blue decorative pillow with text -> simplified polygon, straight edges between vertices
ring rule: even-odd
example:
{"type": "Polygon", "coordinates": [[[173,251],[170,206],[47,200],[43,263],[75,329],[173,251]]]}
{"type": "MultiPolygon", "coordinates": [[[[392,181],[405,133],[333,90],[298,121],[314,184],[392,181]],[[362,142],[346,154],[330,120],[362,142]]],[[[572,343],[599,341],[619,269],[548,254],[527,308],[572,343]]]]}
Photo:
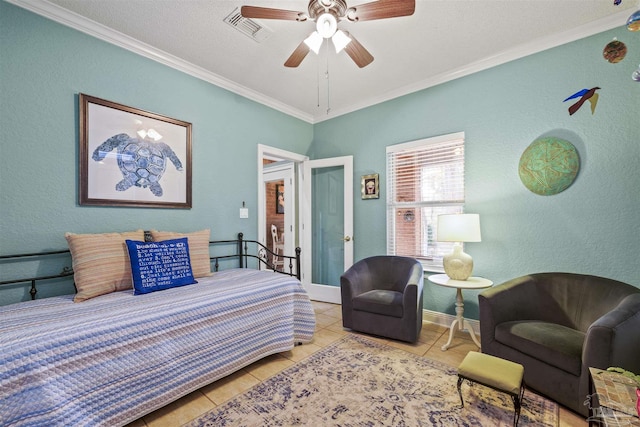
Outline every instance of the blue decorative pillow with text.
{"type": "Polygon", "coordinates": [[[143,294],[186,285],[198,283],[193,276],[189,253],[188,238],[182,238],[157,242],[149,242],[126,240],[131,266],[134,291],[135,295],[143,294]]]}

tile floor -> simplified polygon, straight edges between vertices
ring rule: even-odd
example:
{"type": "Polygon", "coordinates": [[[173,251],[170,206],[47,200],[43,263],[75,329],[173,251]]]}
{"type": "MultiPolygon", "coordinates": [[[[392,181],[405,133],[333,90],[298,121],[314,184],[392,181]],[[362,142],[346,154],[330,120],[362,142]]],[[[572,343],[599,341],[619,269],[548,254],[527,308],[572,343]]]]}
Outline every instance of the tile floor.
{"type": "MultiPolygon", "coordinates": [[[[210,385],[204,387],[132,423],[128,427],[172,427],[179,426],[195,418],[268,378],[337,340],[346,334],[353,333],[342,328],[341,309],[339,305],[317,302],[313,302],[316,315],[316,332],[312,342],[295,348],[290,351],[270,356],[210,385]]],[[[478,350],[467,333],[457,333],[448,351],[441,351],[440,347],[448,340],[448,328],[430,323],[424,323],[418,343],[412,344],[377,338],[380,342],[457,367],[468,351],[478,350]]],[[[561,407],[559,427],[584,427],[588,424],[583,418],[561,407]]]]}

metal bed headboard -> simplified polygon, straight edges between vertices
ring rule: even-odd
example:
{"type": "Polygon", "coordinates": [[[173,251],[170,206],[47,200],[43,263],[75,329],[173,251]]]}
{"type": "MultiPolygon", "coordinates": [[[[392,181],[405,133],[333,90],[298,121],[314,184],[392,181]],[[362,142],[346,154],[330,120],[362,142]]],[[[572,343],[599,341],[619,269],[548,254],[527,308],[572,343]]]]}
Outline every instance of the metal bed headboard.
{"type": "MultiPolygon", "coordinates": [[[[210,251],[222,247],[234,247],[235,252],[227,254],[210,256],[214,271],[219,271],[221,260],[237,259],[239,268],[249,268],[250,261],[254,260],[259,270],[265,268],[281,274],[292,276],[300,280],[301,275],[300,266],[301,268],[300,257],[301,250],[298,246],[295,250],[295,256],[277,254],[261,243],[255,240],[245,240],[242,232],[238,234],[236,240],[215,240],[209,242],[210,251]],[[283,258],[283,270],[278,270],[275,264],[268,261],[275,256],[283,258]],[[288,272],[284,267],[288,263],[288,272]]],[[[0,281],[0,287],[24,283],[30,283],[29,294],[34,301],[38,292],[37,283],[74,276],[72,266],[63,266],[61,273],[22,277],[10,280],[0,281]]],[[[48,257],[70,254],[69,249],[34,253],[0,255],[0,265],[14,262],[18,262],[30,259],[44,259],[48,257]]],[[[149,233],[145,232],[145,240],[150,240],[149,233]]]]}

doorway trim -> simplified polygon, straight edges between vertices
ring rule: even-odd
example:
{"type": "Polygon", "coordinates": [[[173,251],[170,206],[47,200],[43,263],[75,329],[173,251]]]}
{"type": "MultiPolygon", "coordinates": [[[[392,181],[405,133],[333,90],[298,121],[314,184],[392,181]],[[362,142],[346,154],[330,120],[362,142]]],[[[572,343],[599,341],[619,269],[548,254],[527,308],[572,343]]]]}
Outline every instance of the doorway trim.
{"type": "MultiPolygon", "coordinates": [[[[263,175],[264,171],[263,162],[264,158],[278,160],[289,160],[299,164],[309,159],[308,156],[261,144],[258,144],[257,166],[258,190],[257,218],[258,232],[258,241],[266,245],[266,213],[265,209],[266,203],[266,198],[265,189],[263,183],[263,175]]],[[[297,231],[296,236],[299,237],[301,232],[299,223],[296,223],[297,231]]],[[[298,168],[298,175],[294,179],[299,183],[300,181],[300,168],[298,168]]],[[[294,247],[299,243],[293,240],[294,247]]],[[[297,188],[298,193],[301,190],[297,188]]]]}
{"type": "MultiPolygon", "coordinates": [[[[278,230],[282,237],[283,251],[280,255],[287,255],[295,253],[296,229],[294,229],[296,222],[296,200],[295,193],[296,189],[295,176],[295,163],[288,160],[282,160],[264,165],[263,170],[263,180],[262,184],[265,189],[265,196],[271,198],[271,193],[267,189],[269,184],[273,185],[274,190],[277,190],[276,183],[284,183],[284,208],[280,215],[268,210],[265,213],[265,246],[269,247],[269,242],[273,240],[273,236],[271,232],[271,227],[275,224],[282,225],[282,228],[278,230]]],[[[287,263],[282,264],[283,268],[292,267],[297,273],[295,263],[287,263]]],[[[277,193],[274,193],[276,197],[274,208],[277,209],[277,193]]],[[[270,199],[265,199],[267,207],[270,203],[270,199]]],[[[263,269],[270,269],[269,265],[263,265],[263,269]]]]}

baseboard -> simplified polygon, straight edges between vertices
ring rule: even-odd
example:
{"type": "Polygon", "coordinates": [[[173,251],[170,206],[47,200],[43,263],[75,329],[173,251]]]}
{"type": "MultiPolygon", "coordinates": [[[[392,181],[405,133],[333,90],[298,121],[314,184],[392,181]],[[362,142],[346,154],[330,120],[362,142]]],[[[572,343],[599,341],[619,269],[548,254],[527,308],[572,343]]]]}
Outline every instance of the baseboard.
{"type": "MultiPolygon", "coordinates": [[[[311,300],[337,304],[341,304],[339,289],[340,288],[327,286],[315,286],[311,289],[307,289],[311,300]]],[[[452,323],[456,318],[457,316],[430,310],[423,310],[423,322],[427,322],[449,328],[452,323]]],[[[466,319],[473,329],[475,334],[479,337],[479,321],[472,319],[466,319]]]]}
{"type": "MultiPolygon", "coordinates": [[[[427,322],[442,326],[449,327],[456,318],[456,316],[444,313],[428,310],[423,310],[423,322],[427,322]]],[[[472,319],[466,319],[473,329],[475,333],[479,336],[479,321],[472,319]]]]}

